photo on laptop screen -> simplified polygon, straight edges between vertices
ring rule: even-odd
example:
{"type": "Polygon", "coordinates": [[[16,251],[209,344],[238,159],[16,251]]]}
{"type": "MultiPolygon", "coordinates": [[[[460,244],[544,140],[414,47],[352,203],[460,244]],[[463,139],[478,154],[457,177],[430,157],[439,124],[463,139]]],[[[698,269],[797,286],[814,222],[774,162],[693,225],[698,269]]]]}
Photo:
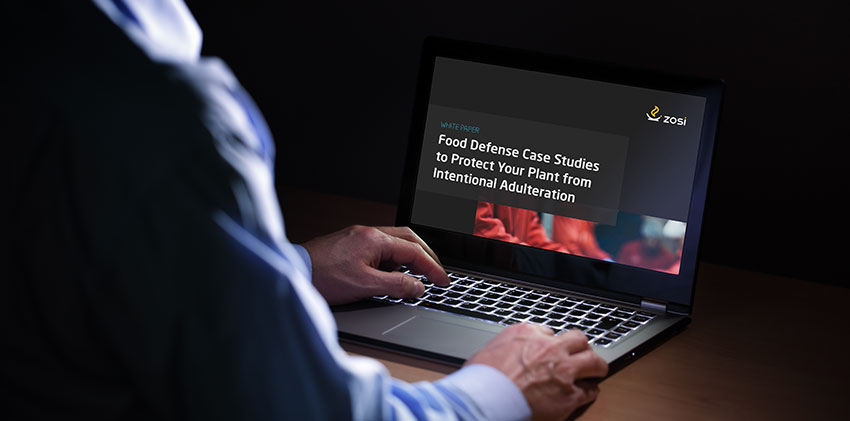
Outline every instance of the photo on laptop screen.
{"type": "Polygon", "coordinates": [[[442,57],[436,57],[411,219],[415,224],[671,274],[678,275],[697,160],[705,106],[703,97],[442,57]]]}

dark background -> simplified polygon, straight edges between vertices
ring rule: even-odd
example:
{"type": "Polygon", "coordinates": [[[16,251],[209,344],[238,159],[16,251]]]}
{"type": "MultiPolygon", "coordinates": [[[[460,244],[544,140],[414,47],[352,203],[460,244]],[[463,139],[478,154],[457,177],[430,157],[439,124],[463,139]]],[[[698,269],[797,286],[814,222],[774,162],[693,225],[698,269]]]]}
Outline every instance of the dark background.
{"type": "Polygon", "coordinates": [[[563,54],[690,75],[723,78],[727,84],[703,236],[702,258],[709,262],[850,286],[844,261],[847,253],[844,202],[849,189],[844,170],[850,86],[850,53],[845,16],[830,2],[654,2],[525,1],[521,2],[464,1],[306,2],[191,0],[187,2],[205,32],[204,54],[224,57],[263,110],[277,142],[277,186],[305,188],[391,203],[397,201],[422,38],[435,35],[563,54]]]}

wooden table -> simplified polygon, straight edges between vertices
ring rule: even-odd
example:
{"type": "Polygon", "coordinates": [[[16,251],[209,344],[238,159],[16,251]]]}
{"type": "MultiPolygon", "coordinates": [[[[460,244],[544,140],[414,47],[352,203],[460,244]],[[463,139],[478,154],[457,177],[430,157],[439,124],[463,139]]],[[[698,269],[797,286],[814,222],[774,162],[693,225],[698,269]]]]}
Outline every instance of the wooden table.
{"type": "MultiPolygon", "coordinates": [[[[603,382],[600,396],[583,416],[583,420],[721,420],[726,419],[759,420],[850,420],[850,347],[850,289],[702,263],[699,269],[693,320],[687,329],[603,382]]],[[[352,224],[375,225],[393,225],[396,209],[392,205],[302,190],[282,189],[281,200],[290,240],[297,243],[352,224]]],[[[344,344],[349,352],[373,357],[384,363],[395,377],[408,381],[435,380],[452,371],[453,367],[384,351],[344,344]]],[[[834,264],[838,262],[811,262],[815,264],[834,264]]]]}

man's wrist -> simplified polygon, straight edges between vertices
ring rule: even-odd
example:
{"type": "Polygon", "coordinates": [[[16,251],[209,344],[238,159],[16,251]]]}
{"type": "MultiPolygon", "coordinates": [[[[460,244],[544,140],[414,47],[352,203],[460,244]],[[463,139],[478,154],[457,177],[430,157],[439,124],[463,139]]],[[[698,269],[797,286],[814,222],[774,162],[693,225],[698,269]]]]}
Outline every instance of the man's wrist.
{"type": "Polygon", "coordinates": [[[488,420],[525,420],[531,418],[531,410],[524,396],[517,386],[504,374],[495,368],[482,364],[471,364],[438,381],[436,385],[445,387],[457,393],[463,394],[467,401],[473,402],[488,420]]]}

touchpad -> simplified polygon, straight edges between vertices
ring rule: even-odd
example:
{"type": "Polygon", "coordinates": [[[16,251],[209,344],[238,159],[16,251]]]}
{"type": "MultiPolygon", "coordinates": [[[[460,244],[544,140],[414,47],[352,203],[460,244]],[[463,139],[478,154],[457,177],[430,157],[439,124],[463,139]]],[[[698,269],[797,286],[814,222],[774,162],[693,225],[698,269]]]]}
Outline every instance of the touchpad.
{"type": "Polygon", "coordinates": [[[464,358],[470,357],[494,337],[498,334],[490,331],[462,325],[445,320],[439,320],[421,315],[417,315],[383,332],[383,336],[397,343],[412,347],[448,355],[455,355],[464,358]]]}

